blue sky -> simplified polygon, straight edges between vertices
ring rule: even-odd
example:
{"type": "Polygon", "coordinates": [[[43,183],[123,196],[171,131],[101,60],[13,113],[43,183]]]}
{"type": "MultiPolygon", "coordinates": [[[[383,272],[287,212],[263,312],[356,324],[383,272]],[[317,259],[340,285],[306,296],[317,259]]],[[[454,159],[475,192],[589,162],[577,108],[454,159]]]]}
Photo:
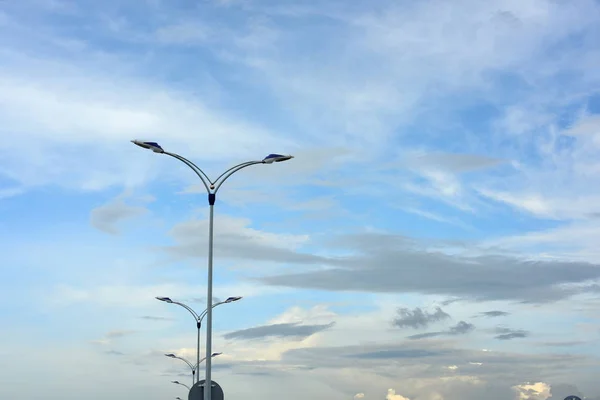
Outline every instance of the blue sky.
{"type": "Polygon", "coordinates": [[[600,4],[596,1],[441,0],[349,2],[330,1],[190,0],[25,0],[0,3],[0,249],[3,255],[0,284],[0,354],[6,361],[0,371],[10,384],[0,387],[1,398],[102,399],[186,396],[185,389],[168,382],[189,380],[185,365],[161,356],[168,351],[195,358],[195,332],[186,310],[155,301],[154,296],[171,296],[202,311],[206,294],[207,200],[199,181],[183,163],[131,145],[132,138],[153,140],[198,164],[213,178],[230,166],[275,152],[295,155],[290,162],[250,167],[236,174],[221,188],[216,205],[215,297],[244,296],[242,301],[215,309],[214,350],[225,353],[214,361],[214,376],[229,398],[280,399],[538,400],[561,399],[570,394],[599,400],[600,280],[600,71],[600,4]]]}

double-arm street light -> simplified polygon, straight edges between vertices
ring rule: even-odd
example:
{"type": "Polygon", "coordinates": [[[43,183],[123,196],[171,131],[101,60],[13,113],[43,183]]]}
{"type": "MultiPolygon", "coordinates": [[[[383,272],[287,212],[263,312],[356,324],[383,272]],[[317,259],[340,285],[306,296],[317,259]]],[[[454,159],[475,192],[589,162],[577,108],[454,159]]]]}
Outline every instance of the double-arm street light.
{"type": "MultiPolygon", "coordinates": [[[[195,312],[192,308],[181,302],[175,301],[168,297],[156,297],[157,300],[165,302],[171,304],[175,304],[180,306],[186,309],[194,318],[196,322],[197,330],[197,355],[196,370],[198,373],[196,376],[196,381],[199,381],[199,375],[200,353],[200,343],[201,327],[202,321],[207,314],[207,310],[205,310],[199,314],[195,312]]],[[[223,301],[218,302],[213,304],[212,309],[220,305],[235,302],[243,298],[240,296],[236,296],[234,297],[230,297],[223,301]]]]}
{"type": "Polygon", "coordinates": [[[165,354],[165,356],[170,358],[177,359],[183,361],[190,367],[192,374],[192,385],[194,385],[195,381],[195,377],[196,369],[194,365],[186,359],[182,357],[180,357],[174,354],[170,353],[169,354],[165,354]]]}
{"type": "MultiPolygon", "coordinates": [[[[216,199],[216,194],[223,183],[233,174],[242,169],[253,165],[264,164],[271,164],[286,161],[294,157],[290,155],[274,154],[269,154],[261,160],[251,161],[246,162],[233,166],[221,174],[213,181],[196,165],[187,159],[177,154],[165,151],[157,142],[148,141],[132,140],[132,143],[143,148],[151,150],[155,153],[168,155],[182,162],[192,169],[202,182],[208,194],[209,214],[208,265],[207,300],[207,329],[206,352],[207,355],[212,353],[212,311],[213,257],[214,215],[214,206],[216,199]]],[[[211,400],[211,389],[212,385],[211,374],[211,361],[209,357],[206,363],[205,392],[204,396],[205,400],[211,400]]]]}
{"type": "MultiPolygon", "coordinates": [[[[165,354],[165,356],[170,358],[177,359],[183,361],[190,367],[192,373],[193,383],[192,381],[192,386],[193,386],[195,382],[196,366],[186,359],[182,357],[180,357],[172,353],[168,353],[170,354],[165,354]]],[[[209,359],[218,356],[222,354],[223,353],[213,353],[209,359]]],[[[199,359],[198,366],[203,361],[207,359],[207,357],[205,357],[200,360],[199,359]]]]}

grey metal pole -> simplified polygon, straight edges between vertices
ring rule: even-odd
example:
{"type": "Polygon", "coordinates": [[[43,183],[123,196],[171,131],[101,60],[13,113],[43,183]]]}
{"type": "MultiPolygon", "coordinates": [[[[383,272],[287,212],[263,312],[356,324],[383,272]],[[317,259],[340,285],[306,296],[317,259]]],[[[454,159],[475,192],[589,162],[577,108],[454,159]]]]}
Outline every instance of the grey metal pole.
{"type": "Polygon", "coordinates": [[[208,260],[208,273],[207,296],[207,328],[206,351],[206,363],[204,400],[211,400],[212,390],[211,392],[212,383],[211,379],[212,343],[212,305],[213,263],[213,246],[214,224],[214,204],[217,196],[213,193],[208,194],[209,200],[209,237],[208,260]]]}
{"type": "Polygon", "coordinates": [[[196,371],[198,372],[196,380],[197,383],[199,380],[199,375],[200,355],[200,347],[201,325],[201,321],[197,319],[197,358],[196,371]]]}

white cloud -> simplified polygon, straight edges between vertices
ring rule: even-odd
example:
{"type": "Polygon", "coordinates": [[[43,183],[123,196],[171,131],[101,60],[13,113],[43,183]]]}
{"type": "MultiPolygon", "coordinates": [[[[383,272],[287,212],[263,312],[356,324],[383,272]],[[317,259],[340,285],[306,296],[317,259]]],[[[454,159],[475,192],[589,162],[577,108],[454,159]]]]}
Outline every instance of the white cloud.
{"type": "MultiPolygon", "coordinates": [[[[230,260],[240,260],[245,263],[252,262],[297,263],[306,264],[322,261],[320,256],[300,251],[303,246],[309,243],[310,235],[300,234],[273,233],[253,228],[249,219],[218,215],[215,219],[214,233],[215,237],[214,250],[216,255],[230,260]]],[[[188,221],[176,224],[168,234],[176,241],[175,245],[163,248],[165,251],[177,258],[204,257],[207,253],[208,227],[208,219],[188,221]]],[[[282,224],[278,224],[276,229],[281,229],[282,224]]]]}
{"type": "MultiPolygon", "coordinates": [[[[595,140],[600,134],[600,116],[596,115],[591,115],[589,116],[584,116],[571,127],[565,131],[565,134],[573,136],[591,136],[595,140]]],[[[596,143],[600,146],[600,141],[596,143]]]]}
{"type": "Polygon", "coordinates": [[[386,400],[410,400],[410,399],[399,394],[398,393],[397,395],[395,390],[390,388],[386,396],[386,400]]]}
{"type": "Polygon", "coordinates": [[[198,45],[206,42],[212,32],[200,21],[190,22],[167,26],[160,28],[156,33],[156,37],[159,42],[165,44],[169,44],[198,45]]]}
{"type": "Polygon", "coordinates": [[[551,389],[549,385],[543,382],[537,382],[535,383],[529,383],[518,385],[514,387],[517,393],[517,400],[545,400],[551,397],[551,389]]]}
{"type": "MultiPolygon", "coordinates": [[[[156,304],[155,296],[172,296],[183,301],[197,298],[199,293],[207,293],[204,285],[195,286],[191,285],[170,283],[141,285],[136,283],[124,283],[126,284],[102,285],[79,287],[64,284],[55,286],[51,292],[47,293],[46,304],[59,307],[85,303],[98,305],[104,307],[118,307],[125,304],[132,310],[136,308],[147,308],[154,311],[156,304]]],[[[230,296],[241,296],[246,297],[265,296],[283,291],[250,283],[236,283],[228,285],[215,284],[213,291],[215,298],[226,298],[230,296]]],[[[204,302],[200,307],[204,308],[204,302]]]]}
{"type": "Polygon", "coordinates": [[[271,324],[292,323],[301,323],[301,322],[317,324],[322,323],[328,323],[335,319],[337,314],[329,310],[327,305],[317,305],[309,309],[306,309],[296,306],[290,308],[280,315],[275,317],[269,321],[271,324]]]}
{"type": "MultiPolygon", "coordinates": [[[[274,247],[292,250],[296,249],[305,244],[309,240],[309,235],[275,234],[252,228],[250,219],[246,218],[238,218],[225,215],[219,215],[215,224],[215,237],[221,237],[220,241],[227,240],[227,236],[233,236],[245,241],[249,241],[254,245],[262,247],[274,247]]],[[[206,243],[208,231],[208,220],[196,220],[194,221],[189,221],[178,224],[171,230],[170,234],[178,240],[184,243],[191,241],[206,243]]]]}
{"type": "Polygon", "coordinates": [[[600,235],[600,227],[596,218],[592,218],[588,221],[578,221],[557,227],[504,237],[489,240],[486,244],[512,250],[540,256],[546,258],[558,258],[572,260],[584,260],[597,263],[600,258],[600,251],[597,245],[600,235]]]}
{"type": "Polygon", "coordinates": [[[532,194],[534,195],[525,195],[521,196],[508,193],[495,192],[493,191],[483,189],[479,191],[480,194],[493,200],[505,203],[516,208],[521,209],[540,217],[554,217],[555,208],[549,205],[545,199],[540,195],[532,194]]]}
{"type": "MultiPolygon", "coordinates": [[[[47,62],[19,56],[16,62],[19,69],[0,68],[0,96],[2,131],[13,134],[17,139],[0,143],[0,153],[6,155],[1,173],[25,187],[49,184],[88,190],[96,190],[115,185],[139,185],[150,175],[158,172],[149,162],[153,154],[146,154],[133,147],[129,141],[134,138],[150,138],[161,141],[168,149],[186,151],[186,156],[211,161],[222,159],[248,158],[248,154],[263,154],[265,146],[284,149],[294,146],[291,141],[272,135],[267,129],[228,117],[227,112],[207,106],[200,99],[149,83],[134,77],[110,77],[100,70],[102,63],[97,69],[87,70],[59,62],[47,62]],[[19,162],[23,157],[29,159],[31,163],[19,162]],[[235,149],[230,146],[231,141],[236,143],[235,149]],[[209,146],[210,152],[202,151],[209,146]],[[36,65],[40,70],[28,66],[36,65]]],[[[170,161],[160,160],[162,168],[170,161]]]]}
{"type": "Polygon", "coordinates": [[[122,221],[136,217],[145,214],[148,210],[144,207],[127,205],[123,200],[118,200],[95,208],[91,211],[90,222],[96,228],[106,233],[114,235],[120,234],[118,226],[122,221]]]}

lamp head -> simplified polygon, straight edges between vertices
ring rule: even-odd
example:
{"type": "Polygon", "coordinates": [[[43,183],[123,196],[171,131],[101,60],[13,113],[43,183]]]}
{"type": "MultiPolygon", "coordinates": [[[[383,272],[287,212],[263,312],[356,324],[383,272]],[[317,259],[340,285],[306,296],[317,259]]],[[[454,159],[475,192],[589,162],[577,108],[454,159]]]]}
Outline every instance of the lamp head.
{"type": "Polygon", "coordinates": [[[152,141],[132,140],[131,141],[131,142],[140,147],[151,150],[156,153],[164,153],[164,149],[157,143],[152,141]]]}
{"type": "Polygon", "coordinates": [[[162,301],[168,303],[173,303],[173,301],[168,297],[156,297],[157,300],[162,301]]]}
{"type": "Polygon", "coordinates": [[[266,164],[270,164],[276,162],[280,162],[289,160],[293,158],[295,158],[291,155],[273,154],[269,154],[261,161],[266,164]]]}

